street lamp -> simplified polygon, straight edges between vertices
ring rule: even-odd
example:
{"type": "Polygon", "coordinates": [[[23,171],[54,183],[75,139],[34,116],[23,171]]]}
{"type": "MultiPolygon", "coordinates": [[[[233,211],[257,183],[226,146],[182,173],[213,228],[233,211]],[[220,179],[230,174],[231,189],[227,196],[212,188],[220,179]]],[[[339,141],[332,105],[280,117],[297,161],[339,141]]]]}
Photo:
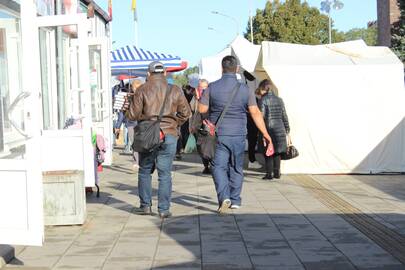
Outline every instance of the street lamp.
{"type": "Polygon", "coordinates": [[[240,35],[239,34],[239,21],[233,17],[230,16],[217,11],[211,11],[212,14],[219,15],[230,19],[234,21],[236,29],[236,36],[240,35]]]}
{"type": "Polygon", "coordinates": [[[336,10],[341,10],[344,6],[343,2],[342,2],[339,0],[325,0],[321,2],[321,11],[323,11],[327,13],[328,14],[329,24],[329,43],[332,43],[332,25],[330,11],[331,13],[331,7],[336,10]]]}
{"type": "Polygon", "coordinates": [[[249,15],[250,31],[251,41],[252,45],[254,43],[253,34],[253,19],[252,14],[253,0],[250,1],[249,11],[249,15]]]}

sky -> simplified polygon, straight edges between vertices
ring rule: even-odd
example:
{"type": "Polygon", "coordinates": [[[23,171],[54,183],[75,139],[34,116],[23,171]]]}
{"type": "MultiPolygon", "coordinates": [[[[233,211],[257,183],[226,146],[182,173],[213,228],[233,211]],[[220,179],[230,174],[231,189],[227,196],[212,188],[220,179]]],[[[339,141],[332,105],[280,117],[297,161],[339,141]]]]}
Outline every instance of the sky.
{"type": "MultiPolygon", "coordinates": [[[[135,42],[136,31],[131,8],[131,0],[112,0],[113,6],[113,20],[112,24],[113,42],[113,48],[118,48],[130,44],[135,44],[139,47],[151,51],[177,55],[188,61],[190,67],[198,64],[199,60],[203,57],[213,55],[225,48],[235,38],[237,30],[241,35],[245,32],[249,17],[249,10],[251,6],[254,14],[257,8],[263,9],[267,0],[137,0],[138,30],[138,42],[135,42]],[[230,17],[212,14],[213,10],[230,17]]],[[[366,27],[368,22],[376,20],[377,16],[376,0],[341,0],[344,4],[344,8],[338,11],[332,10],[331,15],[337,30],[344,31],[358,27],[366,27]]],[[[306,0],[310,5],[319,8],[321,0],[306,0]]],[[[108,0],[95,0],[106,11],[108,0]]]]}

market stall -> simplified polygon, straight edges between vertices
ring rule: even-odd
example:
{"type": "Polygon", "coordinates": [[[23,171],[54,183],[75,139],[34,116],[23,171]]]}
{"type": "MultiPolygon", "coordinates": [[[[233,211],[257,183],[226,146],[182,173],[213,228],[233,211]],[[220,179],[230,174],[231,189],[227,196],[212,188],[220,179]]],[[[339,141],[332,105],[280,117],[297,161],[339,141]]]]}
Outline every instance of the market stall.
{"type": "Polygon", "coordinates": [[[403,64],[389,48],[367,46],[363,40],[316,46],[268,42],[263,42],[255,72],[265,73],[275,84],[284,101],[290,122],[292,139],[301,154],[298,158],[283,163],[283,173],[333,174],[338,173],[366,173],[401,172],[405,171],[405,105],[405,95],[403,75],[403,64]]]}

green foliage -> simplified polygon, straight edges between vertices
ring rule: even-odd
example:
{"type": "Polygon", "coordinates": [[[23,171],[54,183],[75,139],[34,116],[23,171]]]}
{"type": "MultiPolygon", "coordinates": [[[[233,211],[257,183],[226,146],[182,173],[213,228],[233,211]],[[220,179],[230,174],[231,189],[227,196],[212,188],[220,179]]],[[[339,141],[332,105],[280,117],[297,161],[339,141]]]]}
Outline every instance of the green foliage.
{"type": "MultiPolygon", "coordinates": [[[[273,41],[304,44],[324,44],[329,42],[328,37],[328,16],[321,14],[317,8],[309,6],[306,2],[301,3],[301,0],[286,0],[282,2],[279,0],[268,1],[264,9],[258,9],[253,19],[253,30],[254,42],[259,45],[263,41],[273,41]]],[[[332,38],[333,42],[339,42],[344,41],[344,34],[332,29],[332,38]]],[[[250,25],[248,22],[247,31],[245,37],[249,39],[250,25]]]]}
{"type": "Polygon", "coordinates": [[[405,1],[403,0],[398,0],[398,2],[401,14],[399,21],[393,26],[391,33],[392,33],[392,37],[391,41],[393,50],[401,60],[401,61],[405,63],[405,1]]]}
{"type": "Polygon", "coordinates": [[[377,44],[377,34],[378,34],[376,25],[368,28],[355,28],[350,30],[344,34],[345,38],[346,41],[362,39],[366,42],[367,45],[372,46],[376,46],[377,44]]]}
{"type": "Polygon", "coordinates": [[[197,73],[199,73],[199,69],[198,66],[194,66],[187,69],[183,72],[175,75],[173,75],[173,77],[175,84],[181,87],[182,86],[187,85],[188,81],[188,77],[186,77],[190,74],[197,73]]]}

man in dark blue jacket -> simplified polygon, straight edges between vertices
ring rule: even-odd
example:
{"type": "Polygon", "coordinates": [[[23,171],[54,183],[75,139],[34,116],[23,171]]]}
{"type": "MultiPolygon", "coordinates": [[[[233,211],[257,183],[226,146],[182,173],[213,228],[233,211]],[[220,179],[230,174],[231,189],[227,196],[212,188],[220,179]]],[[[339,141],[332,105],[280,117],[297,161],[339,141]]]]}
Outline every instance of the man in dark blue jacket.
{"type": "Polygon", "coordinates": [[[199,108],[200,113],[209,113],[209,119],[212,123],[216,122],[227,103],[230,99],[233,91],[238,86],[237,92],[218,130],[218,141],[214,158],[212,162],[213,174],[219,205],[218,212],[222,214],[226,212],[229,208],[238,209],[241,205],[241,194],[243,178],[243,168],[247,120],[246,112],[249,111],[253,120],[266,141],[271,147],[271,139],[266,129],[262,114],[257,106],[255,94],[244,84],[239,85],[236,75],[238,71],[238,66],[237,59],[232,56],[225,56],[222,61],[223,74],[221,79],[210,84],[200,101],[199,108]]]}

